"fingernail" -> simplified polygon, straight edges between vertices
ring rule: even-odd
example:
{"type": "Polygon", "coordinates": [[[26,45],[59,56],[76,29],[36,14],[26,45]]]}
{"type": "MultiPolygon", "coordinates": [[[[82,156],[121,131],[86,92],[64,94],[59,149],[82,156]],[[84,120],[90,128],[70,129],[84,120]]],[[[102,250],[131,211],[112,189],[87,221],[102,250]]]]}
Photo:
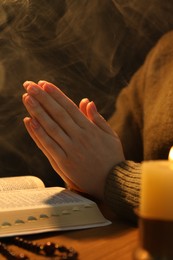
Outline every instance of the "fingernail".
{"type": "Polygon", "coordinates": [[[30,82],[31,81],[26,81],[23,83],[23,86],[26,90],[28,86],[29,86],[30,82]]]}
{"type": "Polygon", "coordinates": [[[92,108],[93,112],[97,112],[97,109],[95,104],[92,100],[90,103],[92,106],[92,108]]]}
{"type": "Polygon", "coordinates": [[[87,98],[83,98],[83,102],[87,102],[88,104],[89,100],[88,98],[87,98]]]}
{"type": "Polygon", "coordinates": [[[25,100],[25,99],[28,95],[28,93],[24,93],[22,96],[23,100],[25,100]]]}
{"type": "Polygon", "coordinates": [[[30,96],[28,95],[24,97],[25,102],[29,104],[31,106],[36,106],[37,104],[36,100],[30,96]]]}
{"type": "Polygon", "coordinates": [[[39,124],[37,120],[36,119],[32,118],[30,122],[32,128],[37,129],[38,129],[40,125],[39,124]]]}
{"type": "MultiPolygon", "coordinates": [[[[43,88],[46,92],[51,93],[53,90],[52,86],[48,84],[46,84],[46,81],[43,87],[43,88]]],[[[58,89],[58,88],[57,87],[57,89],[58,89]]]]}
{"type": "Polygon", "coordinates": [[[38,87],[34,85],[29,85],[27,88],[27,92],[30,94],[37,94],[39,91],[38,87]]]}
{"type": "Polygon", "coordinates": [[[38,83],[38,85],[43,86],[46,82],[43,80],[39,80],[38,83]]]}

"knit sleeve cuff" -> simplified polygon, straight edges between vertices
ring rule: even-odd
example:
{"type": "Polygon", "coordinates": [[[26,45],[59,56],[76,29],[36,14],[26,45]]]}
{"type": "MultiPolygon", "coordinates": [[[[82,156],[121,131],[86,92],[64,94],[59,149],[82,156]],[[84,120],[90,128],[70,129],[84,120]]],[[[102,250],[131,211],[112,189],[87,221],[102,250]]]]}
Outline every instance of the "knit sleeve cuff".
{"type": "Polygon", "coordinates": [[[141,164],[130,161],[125,161],[115,166],[112,171],[108,174],[105,187],[105,201],[107,205],[111,208],[111,210],[115,212],[117,216],[121,218],[130,220],[134,222],[137,219],[134,210],[139,204],[140,183],[141,177],[141,164]]]}

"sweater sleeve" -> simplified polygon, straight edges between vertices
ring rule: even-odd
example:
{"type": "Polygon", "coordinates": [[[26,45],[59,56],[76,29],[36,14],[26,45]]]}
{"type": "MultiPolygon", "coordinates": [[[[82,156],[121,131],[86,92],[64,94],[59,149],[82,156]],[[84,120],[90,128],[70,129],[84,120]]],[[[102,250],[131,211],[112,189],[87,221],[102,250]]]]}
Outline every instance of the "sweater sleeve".
{"type": "Polygon", "coordinates": [[[131,222],[136,222],[136,214],[134,213],[134,209],[138,207],[139,203],[140,183],[141,169],[141,165],[140,163],[136,163],[132,161],[125,161],[114,167],[114,168],[108,175],[107,177],[105,193],[105,201],[112,211],[116,212],[116,215],[123,219],[127,219],[133,221],[131,222]]]}

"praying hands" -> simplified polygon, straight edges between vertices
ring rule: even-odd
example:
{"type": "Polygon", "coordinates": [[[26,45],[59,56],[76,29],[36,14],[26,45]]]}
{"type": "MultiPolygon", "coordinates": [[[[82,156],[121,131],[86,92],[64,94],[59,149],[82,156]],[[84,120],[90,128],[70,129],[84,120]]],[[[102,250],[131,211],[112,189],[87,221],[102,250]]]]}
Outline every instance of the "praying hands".
{"type": "Polygon", "coordinates": [[[107,176],[110,170],[117,164],[125,160],[120,140],[101,115],[99,114],[93,101],[90,102],[87,98],[81,100],[79,107],[71,100],[58,88],[54,85],[45,81],[39,81],[38,84],[31,81],[25,81],[24,86],[26,92],[23,96],[23,102],[30,116],[25,118],[24,119],[24,123],[30,135],[37,145],[47,157],[54,169],[68,185],[71,188],[81,192],[87,193],[99,199],[104,199],[104,188],[107,176]]]}

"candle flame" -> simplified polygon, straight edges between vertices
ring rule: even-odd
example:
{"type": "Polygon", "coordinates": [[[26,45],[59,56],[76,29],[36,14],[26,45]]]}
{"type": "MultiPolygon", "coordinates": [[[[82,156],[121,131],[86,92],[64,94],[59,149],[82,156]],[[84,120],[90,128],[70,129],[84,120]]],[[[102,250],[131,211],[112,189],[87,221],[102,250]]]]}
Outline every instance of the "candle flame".
{"type": "Polygon", "coordinates": [[[168,159],[173,162],[173,146],[172,146],[169,152],[169,154],[168,159]]]}

